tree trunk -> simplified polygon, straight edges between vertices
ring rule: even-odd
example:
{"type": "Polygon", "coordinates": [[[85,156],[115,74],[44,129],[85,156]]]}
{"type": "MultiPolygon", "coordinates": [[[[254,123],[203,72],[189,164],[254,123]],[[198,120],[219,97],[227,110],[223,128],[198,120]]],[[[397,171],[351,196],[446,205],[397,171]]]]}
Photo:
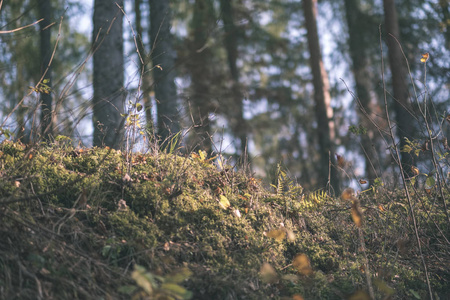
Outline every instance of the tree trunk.
{"type": "Polygon", "coordinates": [[[224,25],[224,30],[225,34],[224,39],[224,44],[227,54],[227,58],[231,76],[233,82],[232,93],[232,97],[233,104],[230,106],[235,109],[230,115],[232,130],[234,134],[240,141],[240,151],[239,155],[244,156],[246,151],[247,141],[247,123],[244,118],[243,111],[243,95],[239,80],[239,71],[236,63],[238,55],[238,39],[239,31],[234,22],[234,15],[232,3],[232,0],[220,0],[221,15],[224,25]]]}
{"type": "Polygon", "coordinates": [[[327,73],[323,64],[320,47],[316,20],[317,12],[317,0],[303,0],[303,7],[307,32],[307,37],[310,56],[310,63],[313,76],[314,95],[316,119],[317,123],[317,131],[319,143],[320,161],[318,168],[319,177],[318,184],[322,186],[327,186],[329,177],[335,192],[339,192],[339,179],[336,169],[332,166],[330,170],[331,174],[329,174],[329,161],[334,165],[335,157],[333,141],[335,138],[335,125],[333,119],[333,111],[330,105],[331,99],[329,91],[329,83],[327,73]]]}
{"type": "Polygon", "coordinates": [[[137,40],[137,49],[139,53],[139,68],[141,76],[141,85],[140,89],[141,91],[143,104],[145,109],[145,116],[147,125],[147,129],[151,131],[150,135],[153,135],[154,131],[152,112],[152,103],[150,95],[151,88],[150,79],[150,73],[148,72],[148,68],[149,58],[145,50],[143,37],[142,15],[141,10],[142,0],[134,0],[135,17],[137,40]]]}
{"type": "Polygon", "coordinates": [[[441,23],[445,26],[444,31],[444,36],[446,40],[446,45],[444,46],[448,49],[450,49],[450,5],[449,0],[439,0],[439,4],[441,8],[442,17],[442,21],[441,23]]]}
{"type": "Polygon", "coordinates": [[[93,142],[94,146],[107,146],[117,149],[122,145],[124,126],[121,115],[124,110],[124,104],[125,94],[123,86],[124,74],[123,27],[122,23],[123,17],[121,10],[117,7],[116,3],[122,7],[124,2],[115,0],[95,0],[94,6],[93,29],[93,45],[94,49],[93,64],[94,77],[93,82],[94,91],[93,106],[94,137],[93,142]]]}
{"type": "Polygon", "coordinates": [[[213,76],[211,72],[212,50],[207,45],[209,31],[215,26],[215,18],[213,5],[211,0],[195,0],[193,17],[191,25],[191,35],[193,40],[190,46],[190,59],[187,63],[191,78],[191,87],[190,98],[191,104],[190,108],[194,124],[195,135],[192,141],[194,147],[198,147],[209,154],[212,152],[211,129],[209,114],[215,111],[211,100],[212,91],[210,87],[213,76]]]}
{"type": "Polygon", "coordinates": [[[370,185],[373,185],[374,181],[378,176],[375,167],[380,165],[378,158],[381,154],[381,151],[377,151],[380,143],[380,137],[375,126],[371,121],[378,122],[375,112],[381,110],[376,100],[370,95],[373,88],[373,77],[368,68],[369,64],[367,60],[367,49],[364,40],[367,33],[361,27],[361,22],[365,22],[363,13],[361,13],[359,0],[345,0],[346,21],[348,26],[349,38],[348,44],[349,44],[350,55],[352,62],[352,70],[355,82],[358,112],[359,118],[362,126],[367,129],[367,133],[361,135],[361,143],[364,151],[365,161],[365,172],[370,185]]]}
{"type": "Polygon", "coordinates": [[[150,0],[150,29],[151,55],[153,66],[154,87],[157,106],[158,126],[158,134],[162,142],[168,139],[172,135],[180,132],[180,123],[178,111],[177,92],[175,82],[175,73],[174,68],[176,53],[173,47],[173,38],[170,32],[172,16],[170,6],[170,1],[162,0],[150,0]]]}
{"type": "MultiPolygon", "coordinates": [[[[44,75],[42,84],[44,84],[51,88],[51,81],[52,71],[50,61],[52,53],[51,40],[51,26],[50,26],[52,15],[51,0],[43,0],[39,1],[39,16],[44,19],[39,23],[40,29],[40,45],[41,67],[41,75],[44,75]]],[[[41,112],[40,120],[41,134],[41,138],[45,141],[49,142],[53,135],[52,98],[51,89],[44,89],[40,92],[41,112]]]]}
{"type": "MultiPolygon", "coordinates": [[[[395,117],[397,125],[397,134],[400,141],[400,150],[406,145],[405,137],[412,141],[414,134],[414,126],[411,122],[413,119],[411,112],[411,105],[409,101],[409,95],[406,82],[407,74],[404,64],[404,60],[399,43],[400,43],[400,36],[397,13],[394,0],[383,0],[384,5],[385,25],[387,33],[387,39],[389,62],[391,71],[392,79],[394,107],[395,117]]],[[[411,166],[413,165],[413,157],[408,153],[401,152],[401,163],[407,177],[412,176],[411,166]]]]}

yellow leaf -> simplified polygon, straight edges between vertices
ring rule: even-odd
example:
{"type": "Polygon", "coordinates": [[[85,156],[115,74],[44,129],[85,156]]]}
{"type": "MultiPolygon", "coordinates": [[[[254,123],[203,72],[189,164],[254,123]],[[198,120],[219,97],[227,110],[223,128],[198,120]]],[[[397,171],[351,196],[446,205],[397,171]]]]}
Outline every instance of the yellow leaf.
{"type": "Polygon", "coordinates": [[[293,263],[292,263],[295,269],[304,275],[308,275],[312,274],[312,269],[311,267],[309,258],[304,254],[297,254],[294,258],[293,263]]]}
{"type": "Polygon", "coordinates": [[[221,195],[220,196],[219,205],[224,209],[228,209],[230,206],[231,205],[229,201],[225,196],[221,195]]]}
{"type": "Polygon", "coordinates": [[[304,300],[304,299],[301,295],[297,294],[296,294],[292,296],[292,299],[295,300],[304,300]]]}
{"type": "Polygon", "coordinates": [[[385,210],[385,209],[382,204],[379,204],[378,207],[380,211],[384,212],[385,210]]]}
{"type": "Polygon", "coordinates": [[[414,176],[416,176],[420,174],[420,172],[418,168],[414,166],[411,166],[411,171],[412,171],[414,176]]]}
{"type": "Polygon", "coordinates": [[[279,242],[283,241],[286,235],[286,231],[283,227],[282,229],[275,229],[265,233],[266,236],[274,239],[279,242]]]}
{"type": "Polygon", "coordinates": [[[429,53],[424,53],[426,54],[422,54],[422,58],[419,60],[423,63],[424,63],[428,61],[429,57],[429,53]]]}
{"type": "Polygon", "coordinates": [[[261,267],[260,272],[261,280],[266,283],[274,283],[278,281],[278,275],[275,270],[270,264],[266,263],[264,263],[261,267]]]}

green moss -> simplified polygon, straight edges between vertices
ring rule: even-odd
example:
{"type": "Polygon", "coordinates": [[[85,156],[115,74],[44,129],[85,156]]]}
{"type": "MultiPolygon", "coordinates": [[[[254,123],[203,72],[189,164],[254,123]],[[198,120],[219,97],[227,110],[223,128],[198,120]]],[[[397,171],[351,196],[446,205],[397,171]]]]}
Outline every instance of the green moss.
{"type": "MultiPolygon", "coordinates": [[[[120,300],[119,286],[133,284],[130,274],[135,262],[161,278],[182,267],[188,267],[194,274],[182,284],[194,294],[194,299],[263,299],[272,294],[274,299],[300,294],[307,299],[337,299],[342,295],[347,296],[366,286],[365,274],[361,271],[364,261],[357,230],[351,218],[349,205],[337,199],[325,198],[313,205],[302,197],[275,195],[261,187],[257,180],[231,168],[218,168],[213,162],[194,155],[187,157],[165,154],[153,155],[135,154],[128,158],[120,151],[97,149],[78,150],[68,146],[44,147],[25,152],[25,147],[19,143],[3,142],[0,146],[1,156],[0,198],[25,199],[31,195],[33,200],[9,204],[0,211],[3,223],[0,234],[6,243],[0,250],[0,271],[13,279],[0,276],[0,283],[8,286],[3,295],[16,295],[14,286],[20,279],[15,271],[20,262],[43,283],[47,293],[55,298],[99,298],[102,290],[120,300]],[[307,276],[300,273],[290,264],[299,252],[308,255],[314,273],[307,276]],[[262,282],[258,272],[265,261],[275,269],[276,277],[273,283],[262,282]],[[295,235],[293,240],[285,239],[278,241],[264,234],[275,229],[285,230],[295,235]],[[219,205],[220,196],[226,197],[231,206],[225,209],[219,205]]],[[[401,192],[387,197],[372,195],[363,196],[365,222],[363,233],[372,274],[396,289],[396,298],[412,297],[410,290],[419,292],[426,289],[416,250],[412,247],[407,255],[400,253],[397,241],[407,232],[408,208],[401,192]],[[383,205],[386,211],[380,211],[377,205],[383,205]],[[378,271],[385,268],[389,274],[378,271]]],[[[429,249],[438,253],[443,250],[436,224],[448,236],[449,228],[442,210],[432,211],[433,219],[422,209],[416,214],[424,236],[430,236],[429,249]]],[[[430,266],[432,283],[438,292],[447,290],[449,279],[448,270],[437,264],[430,266]]],[[[29,276],[22,287],[22,296],[30,300],[38,288],[34,279],[29,276]]],[[[423,207],[431,209],[438,201],[423,195],[423,207]]]]}

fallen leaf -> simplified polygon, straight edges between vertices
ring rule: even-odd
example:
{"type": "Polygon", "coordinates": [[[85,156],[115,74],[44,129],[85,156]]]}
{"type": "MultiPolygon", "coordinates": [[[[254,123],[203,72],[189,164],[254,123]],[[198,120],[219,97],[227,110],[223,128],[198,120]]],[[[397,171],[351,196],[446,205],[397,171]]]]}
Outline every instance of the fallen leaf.
{"type": "Polygon", "coordinates": [[[274,239],[279,242],[283,241],[286,235],[286,231],[283,227],[282,229],[275,229],[265,233],[266,236],[274,239]]]}
{"type": "Polygon", "coordinates": [[[355,193],[354,189],[350,188],[346,188],[342,193],[341,195],[341,199],[345,201],[351,201],[355,199],[355,193]]]}
{"type": "Polygon", "coordinates": [[[260,269],[260,272],[261,280],[266,283],[274,283],[278,281],[278,275],[273,267],[268,263],[263,263],[263,264],[260,269]]]}
{"type": "Polygon", "coordinates": [[[304,275],[309,275],[313,273],[310,263],[310,261],[307,255],[303,254],[298,254],[294,257],[292,265],[295,269],[299,272],[304,275]]]}
{"type": "Polygon", "coordinates": [[[364,291],[360,290],[353,293],[349,298],[348,296],[348,300],[371,300],[370,296],[364,291]]]}
{"type": "Polygon", "coordinates": [[[229,201],[225,196],[221,195],[220,196],[219,205],[224,209],[228,209],[230,206],[231,205],[229,201]]]}
{"type": "Polygon", "coordinates": [[[351,215],[354,222],[357,227],[361,227],[363,222],[363,216],[361,211],[359,207],[359,202],[357,201],[353,201],[351,209],[351,215]]]}

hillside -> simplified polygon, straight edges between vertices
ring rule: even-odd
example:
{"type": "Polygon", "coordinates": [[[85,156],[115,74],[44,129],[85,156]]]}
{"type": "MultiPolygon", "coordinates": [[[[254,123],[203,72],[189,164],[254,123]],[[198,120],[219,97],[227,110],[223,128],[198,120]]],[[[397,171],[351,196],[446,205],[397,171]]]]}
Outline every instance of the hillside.
{"type": "MultiPolygon", "coordinates": [[[[105,148],[77,149],[63,143],[35,148],[5,140],[0,145],[0,299],[323,299],[369,299],[371,287],[377,299],[427,299],[428,290],[403,191],[381,184],[376,188],[354,196],[347,188],[342,196],[334,198],[321,191],[309,193],[293,183],[281,170],[272,190],[265,189],[259,180],[232,167],[207,158],[202,151],[185,156],[167,153],[127,155],[123,152],[105,148]]],[[[436,201],[432,193],[424,193],[415,205],[422,246],[435,299],[446,299],[450,286],[449,224],[440,206],[449,202],[449,197],[436,201]]]]}

